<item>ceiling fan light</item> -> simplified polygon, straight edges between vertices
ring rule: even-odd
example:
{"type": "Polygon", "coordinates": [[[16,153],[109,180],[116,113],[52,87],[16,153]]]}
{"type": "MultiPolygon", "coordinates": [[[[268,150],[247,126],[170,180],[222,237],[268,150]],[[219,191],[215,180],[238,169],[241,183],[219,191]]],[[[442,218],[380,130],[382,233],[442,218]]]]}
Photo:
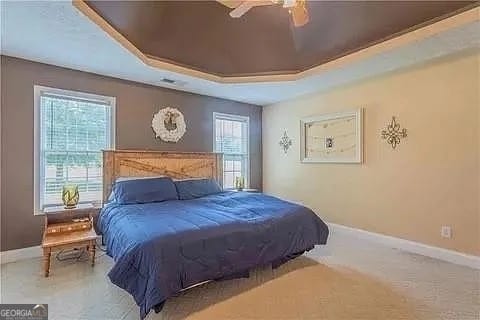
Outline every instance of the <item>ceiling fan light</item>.
{"type": "Polygon", "coordinates": [[[286,8],[292,8],[296,6],[296,2],[298,1],[295,0],[284,0],[283,3],[283,7],[286,8]]]}

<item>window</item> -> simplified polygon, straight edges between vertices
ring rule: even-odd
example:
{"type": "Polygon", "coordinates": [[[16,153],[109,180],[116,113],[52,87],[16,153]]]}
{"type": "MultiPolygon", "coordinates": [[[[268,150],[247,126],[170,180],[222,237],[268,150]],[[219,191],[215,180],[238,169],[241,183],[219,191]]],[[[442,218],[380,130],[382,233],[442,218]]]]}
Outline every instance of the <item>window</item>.
{"type": "Polygon", "coordinates": [[[223,176],[223,186],[225,189],[234,188],[235,182],[235,177],[244,177],[245,181],[245,187],[248,187],[249,183],[249,119],[248,117],[226,114],[214,113],[214,152],[223,152],[223,176]]]}
{"type": "Polygon", "coordinates": [[[114,148],[115,131],[114,126],[114,110],[115,102],[114,98],[57,89],[35,86],[35,208],[37,213],[42,211],[46,207],[62,204],[61,196],[63,185],[68,184],[78,184],[81,203],[97,201],[102,200],[102,150],[114,148]]]}

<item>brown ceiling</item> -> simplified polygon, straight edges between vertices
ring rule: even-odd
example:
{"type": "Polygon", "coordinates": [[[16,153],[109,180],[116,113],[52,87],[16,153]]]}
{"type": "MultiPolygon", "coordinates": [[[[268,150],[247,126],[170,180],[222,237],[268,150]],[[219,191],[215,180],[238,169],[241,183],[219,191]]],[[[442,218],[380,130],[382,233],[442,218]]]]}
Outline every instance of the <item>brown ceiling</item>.
{"type": "Polygon", "coordinates": [[[299,72],[324,63],[379,42],[472,7],[476,3],[472,1],[307,1],[310,16],[310,22],[303,27],[297,28],[292,26],[287,10],[278,5],[253,8],[241,18],[233,19],[228,14],[230,9],[214,1],[87,1],[89,6],[142,52],[147,55],[163,61],[222,76],[232,76],[291,73],[299,72]]]}

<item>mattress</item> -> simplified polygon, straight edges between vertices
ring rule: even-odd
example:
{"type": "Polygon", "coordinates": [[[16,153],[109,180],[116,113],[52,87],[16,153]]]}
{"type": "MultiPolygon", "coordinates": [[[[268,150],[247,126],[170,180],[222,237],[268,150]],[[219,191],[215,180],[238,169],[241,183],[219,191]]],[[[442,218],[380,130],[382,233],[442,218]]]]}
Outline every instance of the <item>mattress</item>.
{"type": "Polygon", "coordinates": [[[229,278],[244,274],[255,267],[271,264],[277,265],[320,244],[326,244],[329,232],[326,224],[311,210],[303,206],[260,193],[234,192],[224,192],[190,200],[173,200],[161,202],[125,205],[107,204],[101,212],[98,226],[104,238],[108,254],[116,261],[108,275],[111,281],[131,294],[140,308],[140,315],[142,320],[151,309],[164,303],[166,299],[185,288],[204,281],[229,278]]]}

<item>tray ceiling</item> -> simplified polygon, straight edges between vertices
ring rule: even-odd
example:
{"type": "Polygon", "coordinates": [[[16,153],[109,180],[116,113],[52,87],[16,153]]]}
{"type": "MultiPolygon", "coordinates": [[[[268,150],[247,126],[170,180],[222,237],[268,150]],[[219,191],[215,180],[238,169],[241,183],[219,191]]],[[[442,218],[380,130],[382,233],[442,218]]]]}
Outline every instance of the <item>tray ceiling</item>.
{"type": "Polygon", "coordinates": [[[160,61],[218,76],[227,77],[290,74],[298,73],[431,23],[471,7],[474,1],[309,1],[307,3],[311,21],[303,27],[295,28],[292,24],[287,10],[278,5],[255,7],[240,19],[233,19],[228,14],[230,9],[215,1],[86,1],[87,5],[145,56],[160,61]]]}
{"type": "Polygon", "coordinates": [[[476,7],[390,39],[300,73],[285,75],[275,75],[244,77],[220,77],[152,59],[146,60],[141,52],[131,46],[125,45],[120,34],[115,34],[115,30],[104,22],[100,16],[94,17],[88,14],[88,10],[95,12],[83,2],[75,1],[0,1],[1,37],[0,54],[116,78],[189,92],[260,105],[266,105],[290,99],[315,92],[329,90],[333,88],[409,67],[421,65],[442,57],[467,54],[478,51],[480,47],[480,8],[476,7]],[[163,81],[169,79],[175,82],[163,81]],[[79,3],[85,6],[80,8],[79,3]]]}

